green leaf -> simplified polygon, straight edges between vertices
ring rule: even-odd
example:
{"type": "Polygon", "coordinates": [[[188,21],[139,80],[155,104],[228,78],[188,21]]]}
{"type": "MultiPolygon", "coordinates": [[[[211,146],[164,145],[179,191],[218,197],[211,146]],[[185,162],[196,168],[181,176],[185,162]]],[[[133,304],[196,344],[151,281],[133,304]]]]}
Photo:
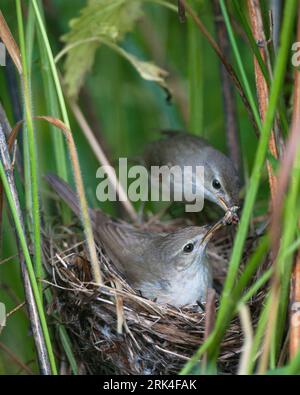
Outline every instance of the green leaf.
{"type": "Polygon", "coordinates": [[[59,326],[59,331],[60,339],[62,343],[63,347],[69,362],[73,373],[74,375],[78,375],[78,370],[76,361],[74,355],[72,351],[72,346],[68,335],[64,326],[60,325],[59,326]]]}
{"type": "Polygon", "coordinates": [[[169,97],[171,97],[171,93],[169,88],[165,80],[168,75],[168,72],[151,62],[146,61],[142,61],[132,54],[129,53],[119,46],[112,43],[106,40],[103,40],[103,43],[107,45],[114,50],[120,55],[126,59],[136,70],[142,78],[148,81],[156,82],[159,85],[166,91],[169,97]]]}
{"type": "Polygon", "coordinates": [[[68,95],[71,97],[76,97],[83,82],[86,74],[91,68],[93,64],[96,51],[100,45],[100,41],[87,41],[91,38],[101,38],[114,43],[119,42],[124,36],[128,32],[132,30],[136,21],[142,14],[140,0],[113,0],[108,2],[107,0],[91,0],[86,7],[81,10],[79,17],[70,21],[70,32],[63,36],[62,39],[68,48],[70,46],[64,66],[65,72],[64,78],[68,95]],[[78,41],[82,43],[77,45],[78,41]]]}

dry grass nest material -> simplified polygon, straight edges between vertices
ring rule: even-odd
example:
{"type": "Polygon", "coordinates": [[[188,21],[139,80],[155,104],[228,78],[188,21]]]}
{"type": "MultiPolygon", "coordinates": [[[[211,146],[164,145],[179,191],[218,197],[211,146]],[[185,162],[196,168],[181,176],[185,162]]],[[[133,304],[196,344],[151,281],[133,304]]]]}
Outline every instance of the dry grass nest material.
{"type": "MultiPolygon", "coordinates": [[[[206,314],[199,306],[189,306],[181,309],[159,304],[144,298],[127,284],[125,279],[119,275],[101,247],[97,247],[99,260],[105,285],[98,287],[91,283],[91,274],[85,245],[82,241],[82,232],[75,226],[70,228],[55,227],[45,238],[44,246],[47,259],[48,283],[54,296],[52,305],[48,307],[68,331],[78,363],[83,367],[83,373],[90,374],[112,373],[121,374],[166,374],[177,373],[198,348],[204,339],[206,314]]],[[[232,322],[223,340],[219,361],[220,372],[236,374],[243,343],[243,335],[239,318],[235,318],[232,322]]],[[[208,248],[208,254],[213,262],[215,283],[220,291],[224,280],[232,246],[233,230],[229,227],[218,232],[217,241],[213,239],[208,248]]],[[[265,290],[261,290],[249,303],[253,325],[255,326],[265,290]]],[[[247,241],[241,268],[257,244],[258,236],[250,236],[247,241]]],[[[153,223],[149,226],[160,231],[178,227],[178,222],[174,221],[167,224],[153,223]]]]}

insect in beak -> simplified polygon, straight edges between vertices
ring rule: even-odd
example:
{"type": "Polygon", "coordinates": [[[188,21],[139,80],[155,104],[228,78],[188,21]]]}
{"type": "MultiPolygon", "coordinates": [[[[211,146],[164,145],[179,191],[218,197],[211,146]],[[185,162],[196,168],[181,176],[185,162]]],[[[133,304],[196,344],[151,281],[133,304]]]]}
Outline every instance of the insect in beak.
{"type": "Polygon", "coordinates": [[[226,211],[224,219],[227,225],[228,224],[232,224],[232,223],[236,224],[239,222],[239,218],[236,212],[240,208],[237,206],[228,207],[228,206],[225,201],[222,197],[218,197],[218,201],[220,202],[222,206],[225,210],[226,211]]]}

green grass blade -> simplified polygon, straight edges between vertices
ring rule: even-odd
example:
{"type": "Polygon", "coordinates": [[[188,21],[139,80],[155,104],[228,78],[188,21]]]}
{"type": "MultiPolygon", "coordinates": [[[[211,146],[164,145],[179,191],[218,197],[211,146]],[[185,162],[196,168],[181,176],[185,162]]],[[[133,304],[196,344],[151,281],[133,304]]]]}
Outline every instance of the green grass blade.
{"type": "Polygon", "coordinates": [[[198,35],[198,30],[193,21],[189,19],[188,24],[188,41],[189,79],[189,126],[190,132],[203,136],[204,127],[203,124],[203,92],[204,88],[203,83],[202,44],[202,35],[198,35]]]}
{"type": "Polygon", "coordinates": [[[64,98],[62,90],[60,83],[59,78],[54,59],[50,45],[45,28],[39,8],[37,4],[36,0],[32,0],[33,5],[39,28],[47,54],[56,90],[61,111],[64,124],[70,129],[70,124],[68,116],[64,98]]]}
{"type": "Polygon", "coordinates": [[[280,94],[284,78],[286,68],[292,30],[292,21],[295,15],[297,0],[292,0],[286,4],[282,32],[281,43],[275,68],[274,75],[274,79],[271,88],[269,105],[258,146],[255,161],[250,179],[241,220],[236,237],[234,245],[227,278],[224,288],[224,298],[229,297],[229,295],[234,283],[243,249],[244,244],[247,234],[249,223],[254,205],[261,174],[263,168],[268,146],[269,137],[276,111],[276,107],[280,94]]]}
{"type": "MultiPolygon", "coordinates": [[[[36,145],[32,117],[30,90],[29,77],[26,52],[24,31],[21,4],[20,0],[16,0],[17,19],[18,23],[19,36],[21,56],[23,72],[23,80],[22,78],[23,87],[24,103],[25,117],[28,134],[28,148],[30,171],[31,185],[33,228],[33,235],[35,259],[35,265],[36,275],[38,279],[42,279],[42,266],[41,243],[40,213],[39,194],[38,185],[37,158],[36,145]]],[[[42,283],[39,284],[41,299],[42,297],[42,283]]]]}
{"type": "Polygon", "coordinates": [[[224,0],[220,0],[220,5],[224,19],[227,29],[229,38],[232,48],[237,64],[242,80],[246,94],[254,116],[256,123],[261,130],[261,121],[256,101],[250,87],[250,84],[247,77],[243,62],[241,58],[233,30],[227,10],[224,0]]]}
{"type": "Polygon", "coordinates": [[[23,253],[27,268],[29,277],[37,307],[40,321],[48,353],[48,355],[52,371],[53,374],[57,374],[55,359],[53,351],[51,342],[42,301],[40,293],[32,263],[25,235],[23,231],[21,223],[19,218],[17,212],[12,195],[6,176],[2,161],[0,161],[0,175],[1,179],[7,199],[13,218],[16,228],[17,233],[19,238],[21,248],[23,253]]]}
{"type": "Polygon", "coordinates": [[[72,349],[72,345],[70,341],[69,337],[64,326],[60,325],[59,326],[59,331],[60,339],[64,348],[64,350],[66,353],[66,355],[70,364],[72,371],[74,375],[78,375],[78,370],[77,365],[72,349]]]}
{"type": "MultiPolygon", "coordinates": [[[[43,78],[44,90],[46,97],[46,101],[47,113],[52,116],[56,118],[60,118],[60,113],[57,98],[56,89],[54,85],[53,76],[53,69],[51,75],[51,69],[49,59],[49,52],[46,51],[44,39],[39,28],[37,35],[43,71],[42,76],[43,78]]],[[[68,179],[67,162],[66,152],[63,137],[60,133],[56,133],[53,126],[50,127],[54,130],[51,134],[52,138],[53,138],[54,154],[56,165],[57,173],[62,179],[66,180],[68,179]]],[[[45,22],[44,18],[43,7],[39,0],[38,4],[41,16],[45,27],[45,22]]]]}
{"type": "MultiPolygon", "coordinates": [[[[234,8],[240,20],[248,39],[252,50],[259,64],[260,68],[267,83],[269,87],[271,82],[267,67],[263,60],[257,44],[253,36],[251,28],[245,15],[242,9],[241,2],[237,0],[234,0],[233,3],[234,8]]],[[[288,125],[285,113],[283,109],[282,103],[279,102],[279,107],[278,111],[283,129],[286,133],[288,129],[288,125]]]]}
{"type": "MultiPolygon", "coordinates": [[[[33,5],[36,18],[39,29],[39,33],[41,37],[39,39],[42,43],[47,56],[55,88],[60,110],[64,124],[70,129],[70,124],[66,106],[61,86],[60,84],[58,72],[55,63],[53,55],[48,38],[41,12],[36,0],[32,0],[32,5],[33,5]]],[[[55,143],[56,159],[62,163],[59,169],[60,174],[64,180],[68,181],[67,166],[67,160],[63,142],[61,137],[55,137],[55,143]],[[58,155],[62,155],[59,158],[58,155]]],[[[54,101],[52,84],[52,80],[50,81],[50,77],[46,77],[47,83],[51,84],[51,88],[49,92],[50,97],[49,106],[51,106],[51,110],[56,111],[54,101]]],[[[70,222],[70,212],[68,208],[63,204],[63,218],[66,223],[70,222]]]]}
{"type": "MultiPolygon", "coordinates": [[[[234,244],[231,258],[223,292],[221,297],[220,308],[217,317],[215,328],[217,328],[208,339],[200,348],[196,354],[197,358],[193,358],[186,366],[182,372],[188,373],[200,355],[209,348],[211,360],[216,360],[221,342],[227,326],[228,308],[235,309],[235,304],[232,298],[232,292],[237,275],[252,213],[259,185],[261,175],[267,153],[269,137],[276,112],[276,108],[282,88],[288,57],[293,24],[291,23],[294,19],[296,14],[297,0],[292,0],[286,3],[282,28],[281,43],[279,50],[274,72],[274,78],[271,88],[269,105],[265,121],[263,125],[250,180],[240,223],[234,244]]],[[[225,9],[223,0],[221,0],[221,6],[223,2],[223,9],[225,9]]]]}

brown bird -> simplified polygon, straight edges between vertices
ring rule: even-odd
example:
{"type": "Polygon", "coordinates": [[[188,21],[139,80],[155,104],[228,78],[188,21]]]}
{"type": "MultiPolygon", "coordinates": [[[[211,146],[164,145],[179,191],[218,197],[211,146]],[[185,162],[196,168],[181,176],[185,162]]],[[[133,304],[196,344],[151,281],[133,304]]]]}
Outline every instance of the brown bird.
{"type": "MultiPolygon", "coordinates": [[[[209,241],[217,229],[224,225],[222,220],[214,226],[188,226],[169,233],[159,233],[138,229],[127,223],[118,221],[111,218],[98,209],[90,209],[90,215],[96,239],[102,246],[117,269],[124,275],[131,286],[140,291],[143,296],[149,299],[155,300],[159,303],[166,303],[178,307],[189,304],[205,301],[207,289],[212,286],[212,267],[206,255],[206,248],[209,241]]],[[[52,187],[74,212],[77,216],[81,216],[77,196],[68,184],[55,175],[49,174],[45,178],[52,187]]]]}
{"type": "MultiPolygon", "coordinates": [[[[239,196],[240,184],[238,174],[232,161],[222,153],[213,147],[204,139],[188,133],[166,130],[161,132],[165,138],[152,142],[146,149],[144,153],[144,160],[147,167],[168,165],[169,167],[178,166],[183,169],[184,166],[204,166],[204,198],[218,204],[225,211],[232,211],[233,217],[239,206],[239,196]]],[[[195,182],[195,180],[187,182],[195,182]]],[[[235,220],[238,220],[237,215],[235,220]]]]}

